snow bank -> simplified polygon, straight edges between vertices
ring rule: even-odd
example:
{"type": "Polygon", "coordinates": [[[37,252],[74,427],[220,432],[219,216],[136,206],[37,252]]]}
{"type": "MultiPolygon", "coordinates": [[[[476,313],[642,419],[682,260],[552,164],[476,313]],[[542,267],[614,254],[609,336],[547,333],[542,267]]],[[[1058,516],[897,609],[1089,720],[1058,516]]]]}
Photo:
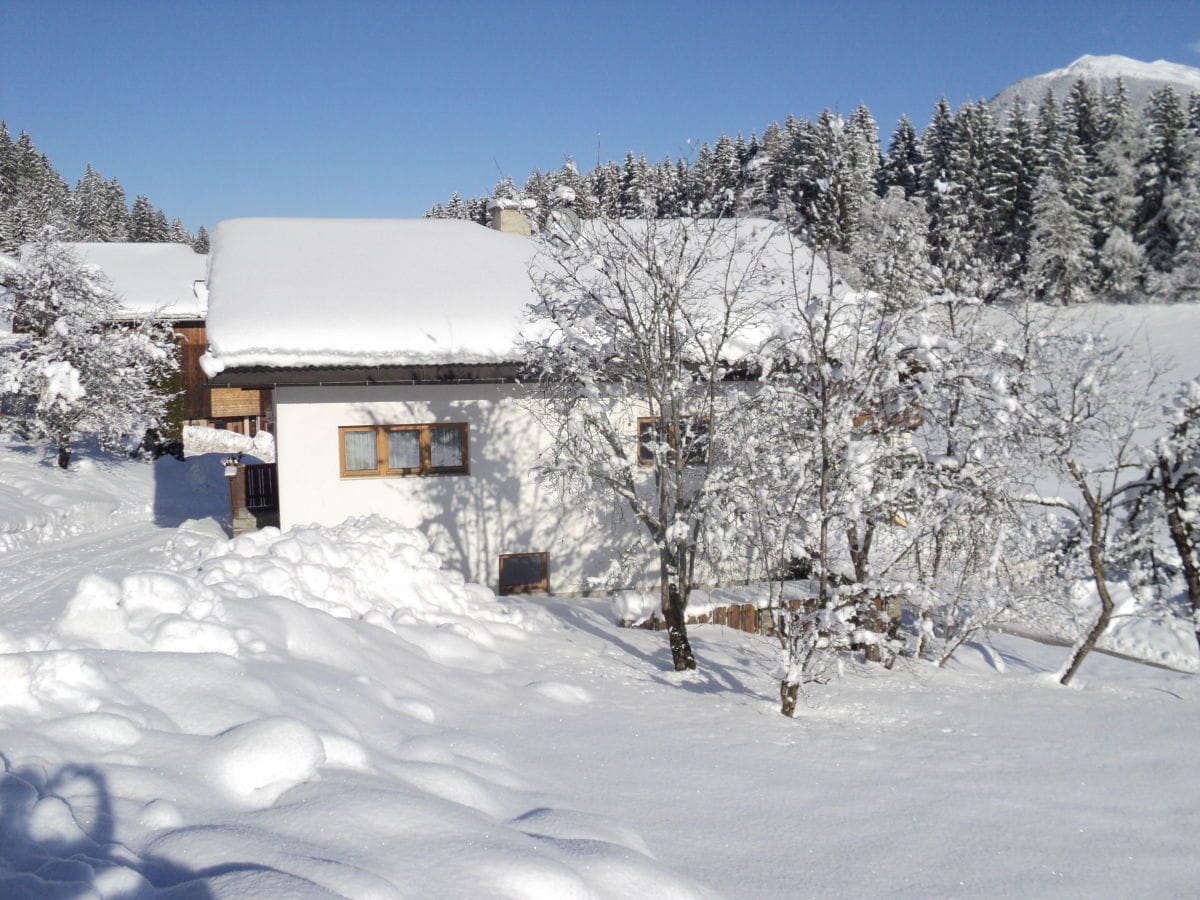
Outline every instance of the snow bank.
{"type": "Polygon", "coordinates": [[[494,677],[530,635],[554,630],[550,615],[522,603],[509,603],[443,569],[421,535],[374,516],[330,528],[272,529],[231,540],[181,531],[163,569],[85,578],[52,628],[34,639],[0,638],[0,743],[7,761],[0,782],[0,895],[24,894],[174,890],[233,896],[552,896],[556,897],[695,896],[702,893],[652,859],[640,837],[601,817],[557,809],[531,790],[497,750],[467,731],[477,709],[587,703],[587,693],[566,683],[544,683],[541,689],[507,687],[494,677]]]}
{"type": "Polygon", "coordinates": [[[273,436],[269,432],[260,431],[253,437],[231,431],[200,426],[184,426],[182,435],[185,455],[216,453],[225,455],[236,454],[246,454],[268,463],[275,462],[275,444],[273,436]]]}
{"type": "Polygon", "coordinates": [[[214,457],[198,457],[183,464],[168,457],[153,462],[100,452],[84,443],[76,448],[69,470],[58,469],[46,444],[30,444],[11,436],[0,435],[0,554],[27,549],[35,545],[129,523],[144,522],[178,525],[185,519],[228,515],[227,489],[214,457]]]}
{"type": "Polygon", "coordinates": [[[144,463],[130,463],[104,455],[95,457],[79,454],[68,471],[59,470],[41,446],[27,444],[14,438],[0,436],[0,553],[26,548],[35,544],[89,530],[117,520],[128,520],[149,514],[153,499],[152,468],[144,463]]]}
{"type": "MultiPolygon", "coordinates": [[[[1160,608],[1148,608],[1137,599],[1126,581],[1109,581],[1108,587],[1115,606],[1113,619],[1097,643],[1100,648],[1135,659],[1143,660],[1186,672],[1200,672],[1200,658],[1185,595],[1181,592],[1174,601],[1160,608]]],[[[1026,610],[1022,618],[1005,627],[1014,633],[1049,637],[1072,645],[1097,619],[1101,606],[1094,582],[1087,578],[1064,584],[1061,591],[1066,601],[1052,596],[1026,610]]]]}

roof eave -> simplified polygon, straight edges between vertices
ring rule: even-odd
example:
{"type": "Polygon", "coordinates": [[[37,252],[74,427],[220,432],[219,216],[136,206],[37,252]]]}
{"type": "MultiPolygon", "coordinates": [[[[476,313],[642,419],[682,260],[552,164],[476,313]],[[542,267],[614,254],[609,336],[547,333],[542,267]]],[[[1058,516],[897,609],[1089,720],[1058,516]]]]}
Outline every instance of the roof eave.
{"type": "Polygon", "coordinates": [[[210,384],[217,387],[272,388],[282,386],[356,386],[473,383],[516,383],[524,368],[520,362],[492,362],[488,363],[457,363],[410,365],[296,367],[229,367],[210,379],[210,384]]]}

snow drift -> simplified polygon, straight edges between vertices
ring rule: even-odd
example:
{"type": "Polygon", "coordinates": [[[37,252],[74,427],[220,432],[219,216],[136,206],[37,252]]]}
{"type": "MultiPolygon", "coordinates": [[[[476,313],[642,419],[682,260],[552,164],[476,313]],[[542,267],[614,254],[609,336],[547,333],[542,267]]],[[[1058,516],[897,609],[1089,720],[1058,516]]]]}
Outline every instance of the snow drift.
{"type": "Polygon", "coordinates": [[[552,807],[520,780],[498,750],[462,731],[464,708],[513,702],[486,674],[504,667],[503,650],[552,625],[547,614],[513,606],[441,569],[422,536],[379,518],[363,518],[332,528],[271,529],[230,541],[182,531],[170,552],[172,567],[110,579],[95,574],[84,579],[50,632],[30,639],[0,635],[0,735],[5,771],[0,783],[0,894],[146,896],[155,893],[285,896],[452,896],[489,891],[498,896],[690,896],[694,889],[648,856],[644,843],[603,820],[552,807]]]}

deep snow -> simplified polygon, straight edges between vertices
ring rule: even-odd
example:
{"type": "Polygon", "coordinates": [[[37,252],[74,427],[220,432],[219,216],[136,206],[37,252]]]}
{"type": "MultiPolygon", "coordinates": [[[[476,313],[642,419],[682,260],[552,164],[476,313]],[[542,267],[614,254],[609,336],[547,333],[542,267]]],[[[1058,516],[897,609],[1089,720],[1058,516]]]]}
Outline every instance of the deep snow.
{"type": "MultiPolygon", "coordinates": [[[[692,629],[701,671],[675,675],[662,634],[615,628],[605,601],[498,598],[439,569],[420,536],[373,520],[226,540],[211,520],[156,526],[155,505],[130,502],[111,521],[95,518],[83,533],[0,556],[0,602],[7,610],[13,588],[44,587],[41,600],[4,619],[0,651],[0,896],[140,896],[158,888],[170,896],[694,896],[709,892],[738,897],[928,895],[1187,895],[1200,873],[1189,839],[1200,823],[1200,789],[1191,759],[1200,718],[1196,678],[1093,655],[1072,690],[1052,683],[1065,651],[1006,636],[965,648],[947,670],[905,661],[891,672],[849,664],[841,677],[813,689],[796,721],[777,715],[777,657],[771,642],[710,625],[692,629]]],[[[77,473],[74,490],[183,501],[194,493],[208,462],[201,456],[186,463],[103,460],[77,473]]],[[[17,468],[62,475],[9,446],[5,482],[17,468]]]]}
{"type": "MultiPolygon", "coordinates": [[[[458,220],[398,219],[227,219],[214,228],[210,258],[208,337],[209,351],[201,361],[210,377],[236,367],[392,366],[520,361],[522,339],[538,334],[538,325],[526,325],[527,307],[536,300],[529,272],[555,266],[539,254],[539,242],[458,220]]],[[[715,293],[741,281],[741,294],[775,295],[789,284],[806,284],[811,273],[814,291],[823,290],[830,280],[826,268],[773,221],[750,219],[686,221],[658,225],[664,238],[678,227],[694,233],[693,245],[708,245],[691,286],[711,285],[715,293]],[[770,289],[748,276],[760,266],[774,274],[770,289]]],[[[581,224],[603,238],[605,227],[637,237],[645,234],[646,222],[624,219],[617,225],[581,224]]]]}

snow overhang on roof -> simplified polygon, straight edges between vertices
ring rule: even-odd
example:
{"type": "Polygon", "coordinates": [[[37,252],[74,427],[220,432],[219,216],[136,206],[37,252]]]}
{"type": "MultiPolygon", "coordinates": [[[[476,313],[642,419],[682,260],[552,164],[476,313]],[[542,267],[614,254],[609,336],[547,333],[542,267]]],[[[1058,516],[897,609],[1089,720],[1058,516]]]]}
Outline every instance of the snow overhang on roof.
{"type": "Polygon", "coordinates": [[[126,318],[140,318],[151,316],[171,320],[203,319],[206,313],[205,297],[202,288],[207,275],[207,257],[194,251],[187,244],[171,243],[89,243],[77,242],[63,244],[72,251],[82,265],[98,267],[106,277],[126,318]]]}
{"type": "Polygon", "coordinates": [[[526,307],[534,298],[528,268],[537,245],[529,238],[497,232],[467,221],[414,219],[284,219],[231,219],[218,224],[211,237],[206,369],[211,376],[228,368],[300,369],[305,368],[423,366],[454,364],[492,365],[519,359],[517,344],[526,307]]]}

